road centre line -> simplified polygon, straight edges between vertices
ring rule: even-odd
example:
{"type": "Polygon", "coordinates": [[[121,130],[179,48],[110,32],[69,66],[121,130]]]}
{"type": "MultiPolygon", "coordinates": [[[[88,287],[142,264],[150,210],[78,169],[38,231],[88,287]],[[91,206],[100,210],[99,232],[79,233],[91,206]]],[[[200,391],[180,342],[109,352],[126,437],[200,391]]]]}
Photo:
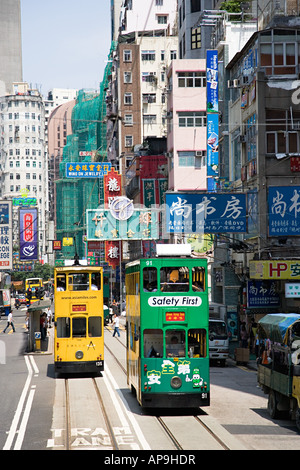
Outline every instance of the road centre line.
{"type": "MultiPolygon", "coordinates": [[[[110,371],[106,362],[105,366],[105,370],[103,374],[103,377],[108,388],[112,392],[117,392],[123,404],[125,412],[132,425],[137,437],[141,444],[143,450],[151,450],[151,448],[144,436],[140,427],[137,422],[132,413],[129,409],[128,404],[125,398],[120,390],[118,385],[110,371]],[[114,391],[108,382],[108,381],[108,379],[114,388],[114,391]],[[106,373],[108,378],[106,381],[106,373]]],[[[115,406],[123,426],[125,425],[128,426],[128,424],[122,410],[121,409],[120,404],[117,408],[118,402],[116,399],[115,406]]]]}

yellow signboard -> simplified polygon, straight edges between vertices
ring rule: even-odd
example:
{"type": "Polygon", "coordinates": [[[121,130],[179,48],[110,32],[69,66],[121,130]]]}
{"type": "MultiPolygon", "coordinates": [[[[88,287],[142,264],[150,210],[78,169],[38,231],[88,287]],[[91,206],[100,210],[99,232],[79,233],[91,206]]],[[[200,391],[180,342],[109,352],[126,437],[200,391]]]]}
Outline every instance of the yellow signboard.
{"type": "Polygon", "coordinates": [[[69,237],[64,237],[63,240],[63,246],[73,246],[73,238],[69,237]]]}
{"type": "Polygon", "coordinates": [[[300,280],[300,260],[268,260],[264,261],[250,261],[250,279],[259,279],[284,280],[289,279],[300,280]]]}

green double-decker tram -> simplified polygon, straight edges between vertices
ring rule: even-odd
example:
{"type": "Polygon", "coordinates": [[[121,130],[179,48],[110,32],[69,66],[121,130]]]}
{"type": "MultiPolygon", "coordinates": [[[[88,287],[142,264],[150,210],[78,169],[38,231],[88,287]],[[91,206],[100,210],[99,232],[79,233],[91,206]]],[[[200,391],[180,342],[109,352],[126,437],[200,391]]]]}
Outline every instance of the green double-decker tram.
{"type": "Polygon", "coordinates": [[[149,259],[142,259],[127,264],[126,269],[127,362],[127,381],[142,407],[190,407],[208,406],[210,402],[209,367],[208,332],[208,318],[207,263],[206,259],[198,259],[187,257],[160,257],[149,259]]]}

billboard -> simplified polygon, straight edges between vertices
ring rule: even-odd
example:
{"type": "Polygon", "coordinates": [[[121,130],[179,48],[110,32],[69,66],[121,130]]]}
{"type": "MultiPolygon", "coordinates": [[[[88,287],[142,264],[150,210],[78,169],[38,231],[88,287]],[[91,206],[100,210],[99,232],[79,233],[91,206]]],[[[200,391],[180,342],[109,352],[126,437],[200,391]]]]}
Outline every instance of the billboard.
{"type": "Polygon", "coordinates": [[[13,269],[13,258],[12,235],[12,205],[11,201],[0,201],[0,270],[6,270],[13,269]]]}
{"type": "Polygon", "coordinates": [[[38,212],[37,208],[22,208],[22,206],[19,210],[19,225],[20,235],[19,233],[20,241],[20,261],[34,261],[38,260],[38,212]]]}
{"type": "Polygon", "coordinates": [[[243,193],[201,193],[197,194],[193,193],[166,193],[166,210],[165,225],[166,233],[184,233],[188,234],[197,233],[243,233],[247,231],[246,214],[246,195],[243,193]]]}
{"type": "Polygon", "coordinates": [[[66,164],[66,178],[82,178],[103,177],[111,168],[111,163],[87,162],[71,162],[66,164]]]}
{"type": "Polygon", "coordinates": [[[300,186],[276,186],[268,188],[268,203],[269,225],[269,236],[278,236],[280,237],[285,236],[300,235],[300,220],[298,216],[300,210],[300,186]]]}

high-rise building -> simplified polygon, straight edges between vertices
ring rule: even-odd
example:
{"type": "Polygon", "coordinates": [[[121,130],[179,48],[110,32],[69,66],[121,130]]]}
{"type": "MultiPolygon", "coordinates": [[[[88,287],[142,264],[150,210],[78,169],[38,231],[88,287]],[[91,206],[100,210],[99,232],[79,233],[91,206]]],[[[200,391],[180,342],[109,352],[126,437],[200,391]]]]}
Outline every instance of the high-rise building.
{"type": "MultiPolygon", "coordinates": [[[[0,198],[12,199],[22,194],[35,199],[39,217],[38,225],[39,249],[39,254],[42,259],[46,252],[46,239],[48,204],[48,174],[45,139],[45,114],[43,98],[37,90],[30,90],[27,83],[13,83],[15,93],[0,97],[0,128],[1,132],[0,147],[0,198]]],[[[18,246],[18,218],[16,213],[14,219],[13,242],[18,246]]]]}
{"type": "Polygon", "coordinates": [[[6,93],[11,93],[12,91],[11,87],[13,82],[22,82],[22,53],[21,30],[21,11],[20,0],[1,0],[0,13],[0,96],[2,96],[6,93]]]}

